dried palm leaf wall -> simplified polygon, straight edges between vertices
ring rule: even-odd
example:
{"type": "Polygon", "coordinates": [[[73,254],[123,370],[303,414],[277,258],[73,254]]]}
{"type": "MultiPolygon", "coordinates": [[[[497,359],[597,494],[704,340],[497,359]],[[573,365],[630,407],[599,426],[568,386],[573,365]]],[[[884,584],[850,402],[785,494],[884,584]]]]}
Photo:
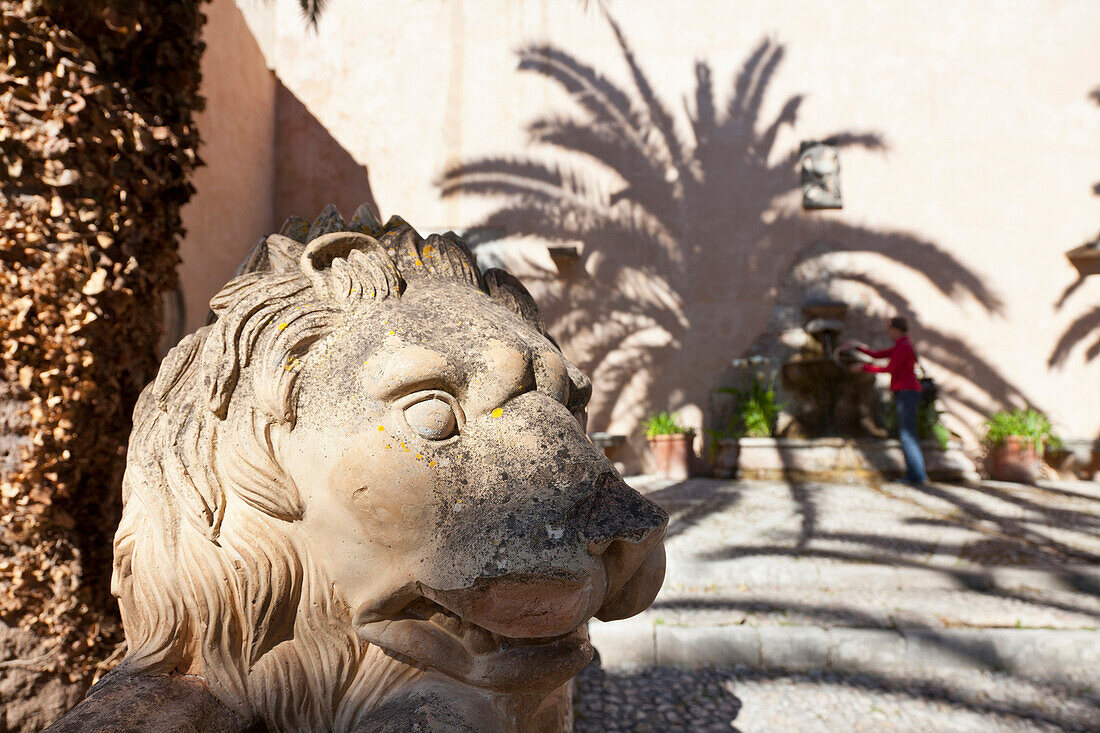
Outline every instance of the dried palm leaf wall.
{"type": "MultiPolygon", "coordinates": [[[[155,373],[162,295],[176,286],[181,209],[193,192],[188,178],[198,164],[195,113],[200,109],[201,1],[0,0],[0,435],[0,622],[40,642],[34,657],[0,661],[8,695],[33,697],[35,686],[61,675],[68,685],[85,686],[121,638],[115,605],[109,594],[111,536],[118,517],[120,483],[132,408],[140,389],[155,373]],[[11,681],[16,671],[29,676],[17,684],[11,681]]],[[[0,656],[13,657],[13,647],[0,650],[0,656]]]]}

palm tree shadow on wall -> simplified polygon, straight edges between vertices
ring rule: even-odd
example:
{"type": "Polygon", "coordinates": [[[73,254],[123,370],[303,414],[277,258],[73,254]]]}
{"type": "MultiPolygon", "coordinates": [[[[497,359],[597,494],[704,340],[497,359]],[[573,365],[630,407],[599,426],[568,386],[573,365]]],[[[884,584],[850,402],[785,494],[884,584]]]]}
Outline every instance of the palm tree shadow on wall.
{"type": "MultiPolygon", "coordinates": [[[[1075,348],[1093,339],[1085,348],[1084,357],[1088,362],[1100,356],[1100,307],[1095,307],[1091,310],[1084,312],[1073,321],[1059,339],[1048,360],[1048,366],[1059,366],[1066,362],[1075,348]]],[[[1071,297],[1084,285],[1087,275],[1083,273],[1064,290],[1055,305],[1056,309],[1062,309],[1071,297]]],[[[1100,106],[1100,86],[1088,95],[1091,100],[1100,106]]],[[[1100,181],[1093,186],[1093,193],[1100,197],[1100,181]]],[[[1096,241],[1100,241],[1099,234],[1096,241]]]]}
{"type": "MultiPolygon", "coordinates": [[[[1085,348],[1083,356],[1086,361],[1090,361],[1100,356],[1100,308],[1094,308],[1077,317],[1069,326],[1062,335],[1048,359],[1048,365],[1053,367],[1062,365],[1067,361],[1075,348],[1093,339],[1085,348]]],[[[1061,308],[1066,302],[1077,284],[1082,282],[1083,277],[1067,288],[1057,303],[1057,307],[1061,308]]]]}
{"type": "MultiPolygon", "coordinates": [[[[706,405],[711,386],[732,356],[745,352],[768,329],[778,290],[788,285],[798,265],[814,260],[826,268],[834,251],[880,255],[900,266],[927,276],[942,297],[975,300],[990,312],[1000,309],[1000,300],[953,255],[916,236],[803,217],[797,207],[799,150],[776,151],[776,142],[784,127],[794,127],[803,96],[790,96],[773,119],[761,119],[767,88],[784,55],[784,47],[766,38],[749,55],[734,78],[728,102],[720,110],[709,63],[695,63],[694,101],[685,103],[691,135],[682,135],[667,104],[656,94],[616,21],[606,14],[631,77],[632,87],[620,86],[574,56],[552,45],[529,45],[519,51],[519,69],[541,75],[567,92],[582,114],[540,116],[526,127],[532,142],[595,165],[596,181],[576,168],[528,157],[490,157],[469,161],[446,170],[441,181],[443,196],[476,195],[503,198],[505,203],[471,228],[475,245],[510,235],[528,235],[555,242],[581,243],[581,260],[565,278],[552,273],[528,283],[546,310],[550,329],[574,359],[593,374],[599,396],[591,408],[593,426],[635,426],[645,411],[706,405]]],[[[962,402],[980,410],[985,402],[1028,402],[1022,394],[961,340],[933,327],[919,331],[927,358],[979,388],[957,393],[962,402]]],[[[866,286],[876,293],[881,307],[916,317],[919,312],[898,289],[868,273],[835,271],[830,277],[866,286]]],[[[876,133],[840,132],[828,139],[840,148],[886,149],[883,139],[876,133]]]]}

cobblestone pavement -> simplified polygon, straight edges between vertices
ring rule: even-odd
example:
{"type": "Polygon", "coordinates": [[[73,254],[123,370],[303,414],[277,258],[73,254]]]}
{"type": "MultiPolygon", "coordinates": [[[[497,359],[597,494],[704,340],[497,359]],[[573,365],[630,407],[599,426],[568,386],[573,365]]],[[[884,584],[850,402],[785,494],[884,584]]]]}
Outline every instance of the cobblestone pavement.
{"type": "MultiPolygon", "coordinates": [[[[672,519],[667,537],[668,567],[665,584],[652,609],[634,620],[656,628],[744,626],[906,631],[1027,629],[1089,634],[1100,626],[1100,484],[1093,482],[1046,483],[1036,486],[988,482],[975,487],[934,484],[917,489],[893,483],[686,480],[679,483],[635,476],[627,481],[668,510],[672,519]]],[[[596,662],[578,677],[575,695],[576,731],[701,731],[784,732],[911,731],[918,733],[1100,731],[1100,686],[1092,665],[1055,668],[1056,682],[1010,667],[933,666],[915,673],[888,667],[802,672],[759,667],[604,669],[596,662]]],[[[685,658],[682,667],[699,667],[685,658]]]]}
{"type": "Polygon", "coordinates": [[[680,482],[633,476],[628,481],[672,514],[666,546],[712,560],[759,556],[803,556],[834,562],[914,563],[951,570],[1004,566],[1056,567],[1100,560],[1100,484],[1093,482],[1045,482],[1037,486],[987,481],[976,487],[932,483],[916,488],[897,483],[835,482],[730,481],[691,479],[680,482]]]}
{"type": "Polygon", "coordinates": [[[847,733],[851,731],[894,731],[904,733],[1020,733],[1100,730],[1100,696],[1096,692],[1030,681],[1004,675],[978,671],[912,679],[893,679],[860,674],[767,672],[742,668],[689,670],[656,668],[635,672],[604,671],[596,662],[578,676],[574,696],[576,733],[618,732],[661,733],[667,731],[767,733],[847,733]]]}
{"type": "Polygon", "coordinates": [[[1082,481],[1034,486],[993,482],[971,487],[936,484],[914,489],[901,484],[691,480],[678,482],[636,477],[627,480],[669,511],[672,518],[666,540],[668,570],[662,592],[648,615],[672,624],[808,624],[892,628],[1096,628],[1100,622],[1100,484],[1082,481]]]}

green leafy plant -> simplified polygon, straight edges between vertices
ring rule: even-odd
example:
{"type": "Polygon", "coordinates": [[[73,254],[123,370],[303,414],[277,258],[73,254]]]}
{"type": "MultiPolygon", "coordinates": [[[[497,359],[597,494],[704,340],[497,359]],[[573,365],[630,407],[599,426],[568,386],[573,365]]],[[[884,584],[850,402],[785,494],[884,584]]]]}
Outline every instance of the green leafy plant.
{"type": "Polygon", "coordinates": [[[946,450],[952,435],[951,431],[943,424],[940,418],[941,412],[932,404],[921,404],[918,409],[918,439],[935,439],[942,450],[946,450]]]}
{"type": "Polygon", "coordinates": [[[748,389],[720,388],[716,392],[733,395],[736,399],[737,405],[736,413],[725,430],[709,430],[708,434],[717,439],[723,439],[741,437],[769,437],[773,435],[777,417],[784,405],[777,401],[774,386],[774,377],[767,381],[755,374],[748,389]]]}
{"type": "MultiPolygon", "coordinates": [[[[946,450],[950,440],[954,435],[941,421],[941,412],[934,403],[921,403],[918,408],[917,419],[917,432],[919,440],[935,440],[941,449],[946,450]]],[[[896,408],[896,404],[892,404],[884,416],[884,425],[891,435],[897,436],[898,432],[898,422],[896,408]]]]}
{"type": "Polygon", "coordinates": [[[991,448],[996,448],[1004,444],[1010,436],[1017,436],[1041,450],[1045,447],[1059,448],[1062,444],[1061,439],[1054,433],[1053,426],[1045,414],[1032,408],[1005,410],[994,413],[985,423],[985,441],[991,448]]]}
{"type": "Polygon", "coordinates": [[[670,435],[687,434],[691,430],[679,424],[675,416],[663,410],[662,412],[652,415],[643,422],[646,432],[646,437],[648,438],[660,435],[670,435]]]}

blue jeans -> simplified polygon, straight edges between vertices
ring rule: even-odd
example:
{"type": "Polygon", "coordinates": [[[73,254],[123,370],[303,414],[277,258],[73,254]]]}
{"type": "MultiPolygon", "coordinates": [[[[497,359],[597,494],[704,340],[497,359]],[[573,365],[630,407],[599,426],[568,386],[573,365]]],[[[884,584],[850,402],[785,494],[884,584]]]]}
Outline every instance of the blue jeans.
{"type": "Polygon", "coordinates": [[[917,429],[917,416],[922,393],[918,390],[902,390],[894,393],[899,429],[899,436],[906,464],[906,480],[912,483],[924,483],[927,479],[923,457],[920,446],[917,429]]]}

